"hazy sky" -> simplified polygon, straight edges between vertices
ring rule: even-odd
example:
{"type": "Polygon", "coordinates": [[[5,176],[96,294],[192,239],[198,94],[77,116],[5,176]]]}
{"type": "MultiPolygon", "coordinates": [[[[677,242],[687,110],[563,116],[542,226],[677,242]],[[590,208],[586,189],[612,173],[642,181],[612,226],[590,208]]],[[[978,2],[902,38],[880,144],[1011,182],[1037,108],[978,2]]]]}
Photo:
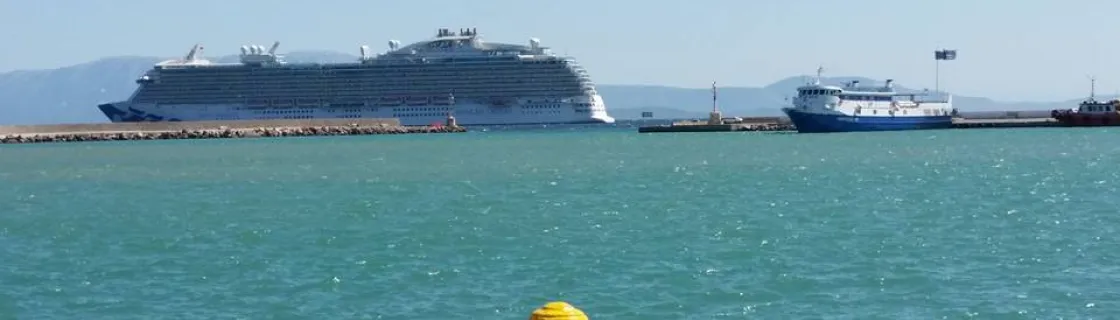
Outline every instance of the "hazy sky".
{"type": "Polygon", "coordinates": [[[879,79],[894,78],[904,87],[934,87],[934,50],[941,48],[959,49],[958,60],[941,64],[942,86],[958,94],[986,96],[1001,100],[1052,100],[1078,98],[1088,94],[1088,74],[1098,75],[1098,93],[1113,94],[1120,90],[1120,33],[1116,23],[1120,1],[1036,0],[916,0],[902,1],[850,0],[712,0],[674,1],[656,0],[476,1],[332,0],[309,1],[281,0],[0,0],[0,72],[61,67],[117,55],[182,56],[196,41],[204,44],[208,56],[234,54],[242,44],[281,42],[280,51],[329,50],[356,54],[362,43],[382,52],[391,38],[406,44],[434,36],[436,28],[475,27],[487,41],[525,43],[534,36],[558,53],[573,55],[585,65],[598,84],[651,84],[706,88],[713,80],[728,86],[762,86],[790,76],[814,73],[818,65],[824,65],[826,76],[860,75],[879,79]]]}

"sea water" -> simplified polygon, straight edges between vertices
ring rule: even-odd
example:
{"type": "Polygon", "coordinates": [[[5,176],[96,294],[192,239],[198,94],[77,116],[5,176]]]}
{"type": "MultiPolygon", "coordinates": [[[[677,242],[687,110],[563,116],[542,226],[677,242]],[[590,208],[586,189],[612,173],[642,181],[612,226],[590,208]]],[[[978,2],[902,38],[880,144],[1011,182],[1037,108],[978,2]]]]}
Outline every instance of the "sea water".
{"type": "Polygon", "coordinates": [[[632,128],[477,131],[462,134],[69,143],[0,146],[0,319],[523,319],[547,301],[567,301],[597,319],[1070,319],[1109,318],[1120,314],[1118,230],[1120,226],[1120,129],[947,130],[836,134],[732,133],[639,134],[632,128]]]}

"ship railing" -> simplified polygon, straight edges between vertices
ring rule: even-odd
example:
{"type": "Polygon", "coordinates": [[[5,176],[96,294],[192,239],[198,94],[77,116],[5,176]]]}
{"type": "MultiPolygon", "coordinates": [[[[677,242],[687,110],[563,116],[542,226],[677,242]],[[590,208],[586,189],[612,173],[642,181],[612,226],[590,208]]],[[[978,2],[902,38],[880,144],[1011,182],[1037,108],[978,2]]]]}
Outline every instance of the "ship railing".
{"type": "Polygon", "coordinates": [[[951,101],[947,99],[937,97],[939,98],[917,98],[909,100],[910,101],[916,103],[950,103],[951,101]]]}
{"type": "Polygon", "coordinates": [[[946,103],[950,102],[948,96],[944,95],[924,93],[897,93],[892,95],[896,102],[931,103],[946,103]]]}

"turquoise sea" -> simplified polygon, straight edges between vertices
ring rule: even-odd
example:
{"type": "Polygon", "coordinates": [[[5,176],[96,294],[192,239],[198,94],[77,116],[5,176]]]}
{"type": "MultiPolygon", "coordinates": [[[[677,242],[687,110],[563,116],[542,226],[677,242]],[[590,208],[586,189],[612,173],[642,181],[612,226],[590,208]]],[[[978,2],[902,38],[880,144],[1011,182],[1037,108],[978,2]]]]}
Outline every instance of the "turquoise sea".
{"type": "Polygon", "coordinates": [[[0,319],[523,319],[547,301],[565,300],[597,319],[1104,319],[1120,316],[1120,138],[1120,129],[951,130],[832,134],[732,133],[639,134],[631,127],[477,131],[463,134],[71,143],[0,146],[0,319]]]}

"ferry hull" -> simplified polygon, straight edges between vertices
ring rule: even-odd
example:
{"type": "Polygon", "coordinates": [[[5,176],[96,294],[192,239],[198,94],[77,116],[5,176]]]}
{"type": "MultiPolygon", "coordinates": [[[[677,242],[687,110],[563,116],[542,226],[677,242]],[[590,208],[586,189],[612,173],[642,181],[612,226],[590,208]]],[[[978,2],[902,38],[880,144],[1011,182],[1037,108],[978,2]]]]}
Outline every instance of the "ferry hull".
{"type": "Polygon", "coordinates": [[[952,117],[948,115],[942,116],[878,116],[874,117],[866,116],[853,116],[838,114],[825,114],[806,112],[784,107],[783,112],[788,116],[798,132],[803,133],[856,132],[873,131],[892,131],[938,129],[946,129],[952,127],[952,117]]]}

